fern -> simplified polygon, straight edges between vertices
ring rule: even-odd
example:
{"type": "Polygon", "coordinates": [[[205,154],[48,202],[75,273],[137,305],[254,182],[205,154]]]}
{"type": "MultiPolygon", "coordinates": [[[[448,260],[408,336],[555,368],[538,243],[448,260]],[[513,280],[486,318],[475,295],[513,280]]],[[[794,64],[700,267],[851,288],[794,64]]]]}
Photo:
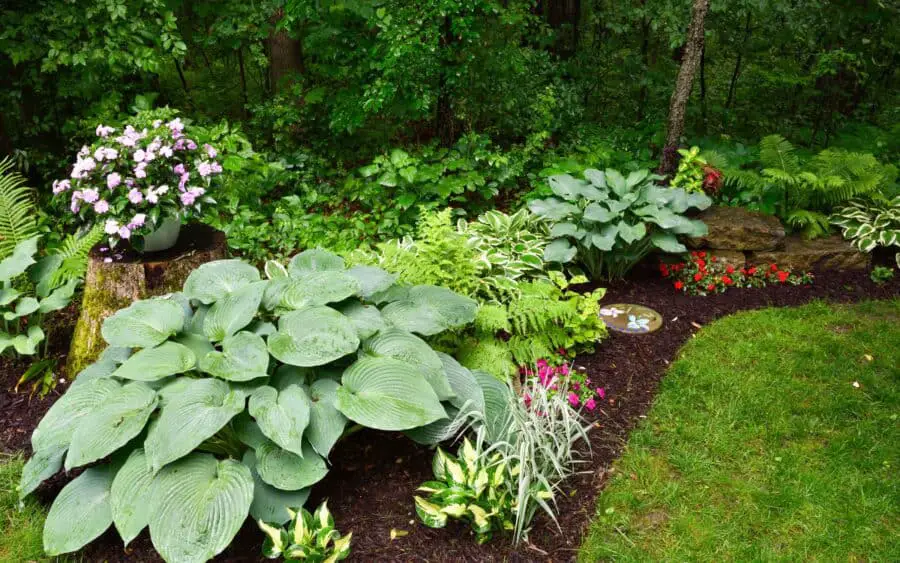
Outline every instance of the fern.
{"type": "Polygon", "coordinates": [[[804,238],[812,239],[828,235],[831,231],[830,219],[827,215],[818,212],[800,209],[790,212],[785,219],[786,223],[796,230],[800,232],[804,238]]]}
{"type": "Polygon", "coordinates": [[[71,234],[66,237],[60,248],[53,252],[50,256],[58,256],[61,260],[59,268],[51,278],[51,285],[56,287],[75,279],[83,279],[87,266],[89,251],[104,238],[104,232],[101,225],[95,225],[92,229],[80,236],[71,234]]]}
{"type": "Polygon", "coordinates": [[[39,234],[35,219],[36,213],[31,189],[25,186],[25,177],[13,170],[14,164],[12,159],[8,157],[0,161],[0,260],[11,255],[16,245],[39,234]]]}
{"type": "Polygon", "coordinates": [[[794,175],[800,172],[799,160],[791,143],[779,135],[770,135],[762,139],[760,143],[760,158],[764,168],[768,168],[780,170],[789,175],[794,175]]]}

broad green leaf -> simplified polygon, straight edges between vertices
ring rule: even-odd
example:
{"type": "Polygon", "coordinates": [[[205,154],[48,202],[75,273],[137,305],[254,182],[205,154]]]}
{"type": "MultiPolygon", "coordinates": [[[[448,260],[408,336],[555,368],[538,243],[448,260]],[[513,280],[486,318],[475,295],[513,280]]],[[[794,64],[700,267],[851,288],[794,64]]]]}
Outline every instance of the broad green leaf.
{"type": "Polygon", "coordinates": [[[290,259],[287,269],[291,277],[296,277],[313,272],[330,271],[343,271],[345,267],[344,259],[339,256],[319,248],[315,248],[301,252],[290,259]]]}
{"type": "Polygon", "coordinates": [[[338,310],[349,319],[356,329],[360,339],[368,338],[378,332],[387,328],[387,324],[384,319],[380,311],[373,305],[365,305],[357,300],[352,300],[339,306],[338,310]]]}
{"type": "Polygon", "coordinates": [[[610,189],[621,198],[628,192],[629,188],[624,177],[617,170],[608,168],[605,171],[606,182],[610,189]]]}
{"type": "Polygon", "coordinates": [[[536,215],[550,221],[560,221],[578,213],[579,207],[552,197],[551,198],[532,200],[527,207],[536,215]]]}
{"type": "Polygon", "coordinates": [[[43,314],[63,309],[70,303],[75,291],[80,283],[80,280],[75,279],[52,291],[50,295],[40,301],[39,312],[43,314]]]}
{"type": "Polygon", "coordinates": [[[269,440],[262,432],[255,420],[250,416],[248,412],[244,411],[238,415],[232,420],[231,425],[237,437],[240,441],[254,450],[259,447],[269,440]]]}
{"type": "Polygon", "coordinates": [[[267,260],[264,266],[264,271],[268,279],[272,280],[273,279],[287,278],[289,275],[287,269],[280,262],[273,260],[267,260]]]}
{"type": "Polygon", "coordinates": [[[543,260],[547,262],[551,262],[568,263],[574,258],[577,253],[577,249],[565,238],[559,238],[554,240],[545,247],[543,255],[543,260]]]}
{"type": "Polygon", "coordinates": [[[323,365],[356,351],[359,346],[359,339],[355,328],[349,319],[337,311],[328,307],[323,306],[290,312],[280,317],[278,332],[268,338],[268,351],[277,359],[287,364],[303,367],[309,367],[323,365]]]}
{"type": "Polygon", "coordinates": [[[201,371],[222,379],[230,381],[241,382],[267,376],[269,360],[269,355],[266,344],[262,337],[250,332],[243,331],[231,336],[226,337],[222,343],[222,351],[213,351],[201,358],[198,366],[201,371]]]}
{"type": "Polygon", "coordinates": [[[62,468],[64,458],[66,453],[66,448],[36,451],[24,466],[17,490],[21,499],[25,497],[35,490],[40,484],[54,475],[62,468]]]}
{"type": "Polygon", "coordinates": [[[548,183],[554,194],[568,201],[577,201],[581,198],[582,190],[590,184],[582,180],[577,179],[570,175],[566,174],[555,175],[548,178],[548,183]]]}
{"type": "Polygon", "coordinates": [[[359,293],[361,285],[357,279],[342,271],[321,271],[299,274],[286,285],[281,296],[280,306],[291,309],[300,309],[313,306],[319,306],[342,301],[359,293]]]}
{"type": "Polygon", "coordinates": [[[139,448],[132,452],[121,468],[117,472],[111,486],[110,505],[113,522],[126,547],[149,524],[152,487],[154,479],[154,473],[148,466],[148,462],[143,449],[139,448]]]}
{"type": "Polygon", "coordinates": [[[607,223],[617,218],[618,214],[611,211],[606,207],[597,203],[590,203],[585,209],[583,217],[587,221],[598,223],[607,223]]]}
{"type": "Polygon", "coordinates": [[[382,314],[386,321],[397,328],[427,336],[433,335],[448,329],[459,328],[474,321],[477,305],[475,301],[445,288],[427,285],[418,285],[408,289],[404,298],[390,303],[382,309],[382,314]]]}
{"type": "Polygon", "coordinates": [[[514,399],[508,386],[491,375],[480,371],[474,371],[473,373],[483,393],[485,404],[485,418],[484,422],[487,440],[491,443],[506,440],[511,419],[510,409],[514,399]]]}
{"type": "Polygon", "coordinates": [[[618,225],[612,224],[607,224],[598,232],[592,233],[590,241],[593,246],[598,249],[603,251],[607,251],[611,250],[615,244],[615,240],[618,232],[618,225]]]}
{"type": "Polygon", "coordinates": [[[256,469],[261,479],[268,484],[278,489],[286,491],[295,491],[310,487],[324,478],[328,471],[327,466],[323,458],[316,453],[308,443],[304,443],[302,457],[281,448],[273,442],[268,442],[256,449],[257,462],[256,469]]]}
{"type": "Polygon", "coordinates": [[[124,309],[120,310],[103,322],[101,330],[102,335],[106,342],[112,346],[132,348],[136,347],[147,348],[160,344],[182,329],[185,317],[183,307],[175,301],[157,298],[136,302],[124,309]]]}
{"type": "Polygon", "coordinates": [[[646,236],[646,225],[642,222],[635,225],[631,225],[623,221],[617,224],[618,235],[623,241],[629,244],[642,239],[646,236]]]}
{"type": "Polygon", "coordinates": [[[437,352],[444,370],[455,396],[449,399],[450,403],[458,409],[484,413],[485,403],[483,392],[473,373],[458,362],[451,356],[441,352],[437,352]]]}
{"type": "Polygon", "coordinates": [[[561,222],[553,225],[550,230],[550,237],[555,238],[566,237],[570,236],[575,237],[578,231],[578,228],[576,224],[569,222],[561,222]]]}
{"type": "Polygon", "coordinates": [[[173,341],[168,341],[153,348],[144,348],[127,359],[112,375],[119,378],[140,381],[156,381],[172,375],[183,373],[193,369],[196,363],[196,357],[190,348],[173,341]]]}
{"type": "Polygon", "coordinates": [[[24,317],[36,311],[40,308],[40,304],[34,297],[24,297],[16,303],[16,306],[13,311],[7,311],[3,313],[3,318],[8,321],[14,320],[18,318],[24,317]]]}
{"type": "Polygon", "coordinates": [[[335,406],[336,391],[340,385],[337,381],[329,379],[319,379],[310,386],[309,393],[311,403],[310,420],[305,437],[318,454],[327,458],[333,446],[343,434],[347,419],[335,406]]]}
{"type": "Polygon", "coordinates": [[[415,508],[418,516],[424,525],[433,528],[445,528],[448,518],[447,514],[443,513],[440,506],[429,502],[418,496],[414,496],[415,508]]]}
{"type": "Polygon", "coordinates": [[[364,357],[358,360],[345,371],[342,386],[337,389],[336,407],[348,418],[364,426],[384,430],[405,430],[428,424],[447,416],[432,388],[417,370],[408,363],[389,358],[364,357]]]}
{"type": "Polygon", "coordinates": [[[33,355],[37,353],[37,346],[44,340],[45,335],[42,329],[38,325],[33,325],[28,327],[26,334],[20,334],[14,337],[11,342],[16,352],[22,355],[33,355]]]}
{"type": "Polygon", "coordinates": [[[257,313],[261,302],[267,281],[251,283],[233,291],[226,296],[216,301],[208,311],[203,322],[203,333],[213,341],[218,342],[234,334],[244,328],[253,320],[257,313]]]}
{"type": "Polygon", "coordinates": [[[408,437],[417,443],[424,445],[435,445],[445,441],[453,439],[466,429],[469,423],[469,414],[461,411],[448,403],[444,403],[444,407],[448,417],[446,418],[437,420],[427,425],[408,430],[404,432],[408,437]]]}
{"type": "Polygon", "coordinates": [[[255,267],[240,260],[233,259],[209,262],[200,266],[189,274],[184,286],[184,292],[188,297],[209,305],[223,298],[227,295],[261,279],[259,272],[255,267]]]}
{"type": "Polygon", "coordinates": [[[253,500],[250,507],[250,515],[258,521],[260,520],[280,526],[291,520],[291,511],[303,506],[309,497],[310,489],[306,488],[294,491],[287,491],[278,489],[266,483],[260,478],[256,468],[256,456],[254,450],[246,450],[242,461],[251,471],[254,481],[254,489],[253,500]]]}
{"type": "Polygon", "coordinates": [[[101,378],[82,385],[72,387],[60,398],[51,407],[40,422],[32,435],[31,442],[33,451],[67,449],[76,426],[81,419],[105,403],[106,399],[121,388],[122,384],[114,380],[106,378],[101,378]]]}
{"type": "Polygon", "coordinates": [[[258,389],[251,395],[249,402],[249,414],[253,416],[263,433],[276,444],[286,450],[301,456],[303,455],[303,434],[309,423],[311,405],[306,393],[299,385],[291,385],[280,391],[270,386],[265,386],[258,389]]]}
{"type": "Polygon", "coordinates": [[[158,403],[156,392],[141,382],[133,382],[125,385],[108,396],[104,402],[93,411],[80,419],[73,434],[65,462],[66,470],[85,465],[101,459],[113,453],[141,433],[158,403]]]}
{"type": "Polygon", "coordinates": [[[19,291],[12,287],[7,287],[5,288],[0,288],[0,306],[4,307],[12,303],[17,298],[22,294],[19,291]]]}
{"type": "Polygon", "coordinates": [[[402,361],[414,367],[418,373],[422,375],[431,386],[440,401],[446,400],[455,396],[443,368],[443,364],[435,351],[424,341],[408,332],[395,328],[388,328],[373,337],[363,342],[361,350],[363,354],[374,357],[386,357],[402,361]]]}
{"type": "Polygon", "coordinates": [[[107,466],[91,467],[66,485],[55,499],[46,519],[43,532],[43,546],[47,555],[54,556],[79,550],[103,533],[112,523],[112,518],[109,499],[113,475],[111,468],[107,466]]]}
{"type": "Polygon", "coordinates": [[[162,469],[154,481],[151,501],[149,527],[153,545],[166,561],[182,563],[203,563],[223,551],[231,542],[247,518],[253,498],[253,478],[249,469],[241,463],[230,459],[218,461],[210,454],[195,453],[162,469]]]}
{"type": "Polygon", "coordinates": [[[0,261],[0,282],[10,281],[23,273],[33,264],[35,264],[34,256],[38,250],[37,245],[40,237],[36,236],[18,243],[13,250],[12,255],[0,261]]]}
{"type": "Polygon", "coordinates": [[[599,170],[595,169],[586,169],[583,173],[585,177],[594,187],[605,190],[608,188],[606,177],[605,173],[599,170]]]}
{"type": "Polygon", "coordinates": [[[352,267],[345,273],[358,281],[360,286],[359,295],[367,299],[375,294],[386,290],[396,282],[397,276],[377,267],[369,266],[360,265],[352,267]]]}
{"type": "Polygon", "coordinates": [[[688,252],[685,246],[678,242],[677,238],[673,234],[666,232],[655,232],[651,235],[651,239],[654,245],[665,252],[672,253],[679,253],[688,252]]]}
{"type": "Polygon", "coordinates": [[[173,341],[190,349],[193,353],[198,362],[199,369],[202,369],[202,362],[206,355],[215,351],[215,348],[207,336],[190,332],[178,334],[173,341]]]}

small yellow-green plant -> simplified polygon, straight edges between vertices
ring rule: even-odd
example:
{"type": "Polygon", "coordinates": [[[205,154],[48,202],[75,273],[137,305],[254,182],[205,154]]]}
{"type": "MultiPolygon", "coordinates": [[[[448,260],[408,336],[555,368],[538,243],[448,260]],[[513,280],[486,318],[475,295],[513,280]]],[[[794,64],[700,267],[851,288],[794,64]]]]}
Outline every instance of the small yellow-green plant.
{"type": "Polygon", "coordinates": [[[291,520],[287,529],[268,524],[262,520],[258,521],[259,526],[266,535],[262,549],[263,555],[270,559],[282,558],[286,561],[302,561],[310,563],[331,563],[342,560],[349,556],[352,532],[342,537],[335,527],[335,523],[325,501],[312,513],[300,507],[297,511],[289,510],[291,520]]]}

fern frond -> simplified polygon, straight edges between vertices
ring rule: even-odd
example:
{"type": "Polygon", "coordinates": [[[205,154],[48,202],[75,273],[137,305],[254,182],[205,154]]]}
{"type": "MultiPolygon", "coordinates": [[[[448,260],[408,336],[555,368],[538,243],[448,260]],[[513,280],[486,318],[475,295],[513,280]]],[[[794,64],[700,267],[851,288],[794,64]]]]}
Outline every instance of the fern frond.
{"type": "Polygon", "coordinates": [[[779,135],[770,135],[762,139],[760,143],[760,158],[764,168],[769,168],[778,169],[792,176],[800,172],[799,160],[791,143],[779,135]]]}
{"type": "Polygon", "coordinates": [[[34,204],[32,190],[25,186],[25,178],[14,170],[14,161],[8,157],[0,161],[0,260],[10,256],[17,244],[38,235],[37,225],[35,220],[36,212],[34,204]]]}
{"type": "Polygon", "coordinates": [[[57,287],[75,279],[82,279],[85,274],[90,250],[104,238],[104,232],[102,226],[98,224],[81,236],[69,234],[58,249],[51,254],[61,257],[60,268],[51,276],[51,287],[57,287]]]}
{"type": "Polygon", "coordinates": [[[787,223],[793,228],[800,231],[807,240],[829,235],[831,231],[830,226],[831,222],[827,215],[813,211],[800,209],[792,211],[785,218],[787,223]]]}

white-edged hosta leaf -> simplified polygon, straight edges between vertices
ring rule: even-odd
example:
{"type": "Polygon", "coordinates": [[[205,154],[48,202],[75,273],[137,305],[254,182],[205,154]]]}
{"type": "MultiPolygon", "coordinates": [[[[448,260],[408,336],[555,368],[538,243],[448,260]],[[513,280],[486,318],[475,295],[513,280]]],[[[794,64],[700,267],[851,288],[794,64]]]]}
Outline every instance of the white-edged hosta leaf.
{"type": "Polygon", "coordinates": [[[224,380],[239,382],[246,381],[266,376],[269,362],[269,354],[264,339],[260,336],[250,332],[242,331],[224,339],[222,343],[222,351],[213,351],[201,358],[198,368],[204,372],[224,380]]]}
{"type": "Polygon", "coordinates": [[[381,357],[365,357],[358,360],[344,372],[342,386],[336,390],[336,407],[348,418],[364,426],[382,430],[405,430],[428,424],[447,416],[432,388],[415,367],[403,361],[381,357]]]}
{"type": "Polygon", "coordinates": [[[341,436],[348,420],[334,405],[337,390],[340,385],[337,381],[330,379],[319,379],[310,386],[309,393],[311,405],[310,418],[305,437],[318,454],[327,458],[333,446],[341,436]]]}
{"type": "Polygon", "coordinates": [[[412,365],[426,380],[431,386],[440,401],[447,400],[455,395],[445,374],[441,360],[435,351],[423,340],[406,331],[395,328],[388,328],[362,343],[361,351],[366,355],[376,357],[386,357],[396,359],[412,365]]]}
{"type": "Polygon", "coordinates": [[[140,381],[156,381],[169,376],[186,372],[195,367],[196,359],[193,351],[186,346],[173,341],[167,341],[158,346],[141,350],[127,359],[112,375],[119,378],[140,381]]]}
{"type": "Polygon", "coordinates": [[[203,563],[223,551],[231,542],[247,518],[253,497],[253,478],[249,469],[240,462],[229,459],[218,461],[210,454],[195,453],[162,469],[154,480],[149,525],[152,542],[156,550],[166,561],[182,563],[203,563]]]}
{"type": "Polygon", "coordinates": [[[125,385],[108,396],[105,401],[90,413],[80,419],[72,436],[65,462],[66,470],[85,465],[106,457],[140,434],[158,403],[157,393],[142,382],[134,382],[125,385]]]}
{"type": "Polygon", "coordinates": [[[286,491],[295,491],[309,487],[324,478],[328,471],[327,466],[323,458],[316,453],[308,443],[304,444],[302,457],[281,448],[273,442],[268,442],[256,449],[257,464],[256,469],[261,479],[268,484],[278,489],[286,491]]]}
{"type": "Polygon", "coordinates": [[[208,378],[193,380],[161,407],[159,417],[151,423],[145,446],[146,454],[154,471],[158,471],[164,466],[188,454],[198,447],[201,443],[214,435],[234,417],[245,409],[246,399],[246,391],[233,388],[223,380],[208,378]]]}
{"type": "Polygon", "coordinates": [[[443,287],[420,285],[409,288],[404,299],[391,302],[382,309],[382,314],[386,321],[395,326],[404,330],[430,336],[446,330],[463,326],[470,323],[474,320],[477,307],[477,302],[443,287]]]}
{"type": "Polygon", "coordinates": [[[338,310],[350,320],[356,329],[360,339],[369,338],[377,332],[385,329],[387,325],[380,311],[373,305],[365,305],[357,300],[352,300],[339,306],[338,310]]]}
{"type": "Polygon", "coordinates": [[[389,273],[381,268],[372,266],[358,265],[347,270],[346,274],[354,278],[358,281],[360,286],[359,295],[364,298],[368,298],[373,295],[385,291],[397,281],[397,275],[389,273]]]}
{"type": "Polygon", "coordinates": [[[287,364],[303,367],[311,367],[325,364],[358,350],[359,340],[355,328],[349,319],[337,311],[328,307],[322,306],[290,312],[280,317],[278,331],[268,338],[268,351],[277,359],[287,364]]]}
{"type": "Polygon", "coordinates": [[[106,398],[121,388],[122,384],[112,379],[106,378],[99,378],[85,384],[70,388],[62,397],[58,399],[48,411],[40,422],[32,435],[31,442],[33,451],[67,449],[78,422],[105,402],[106,398]]]}
{"type": "Polygon", "coordinates": [[[152,486],[155,474],[150,469],[143,449],[139,448],[132,452],[116,474],[111,486],[110,504],[113,522],[126,547],[149,523],[152,486]]]}
{"type": "Polygon", "coordinates": [[[58,449],[54,449],[36,451],[24,466],[17,489],[19,493],[20,499],[25,497],[35,490],[40,484],[57,473],[62,466],[66,451],[66,448],[58,449]]]}
{"type": "Polygon", "coordinates": [[[279,391],[271,386],[260,387],[252,394],[249,401],[249,413],[256,421],[263,434],[282,448],[301,456],[303,455],[303,436],[310,419],[310,402],[304,389],[297,385],[291,385],[279,391]]]}
{"type": "Polygon", "coordinates": [[[257,313],[268,281],[260,281],[251,283],[237,289],[215,302],[207,313],[203,322],[203,333],[213,341],[218,342],[234,334],[244,328],[253,320],[257,313]]]}
{"type": "Polygon", "coordinates": [[[211,304],[223,298],[227,295],[261,279],[259,272],[256,268],[245,262],[235,259],[219,260],[203,264],[190,273],[184,285],[184,294],[207,305],[211,304]]]}
{"type": "Polygon", "coordinates": [[[47,555],[54,556],[75,551],[83,547],[102,534],[110,525],[112,521],[109,499],[113,473],[110,467],[106,466],[91,467],[66,485],[55,499],[46,519],[43,532],[43,547],[47,555]]]}
{"type": "Polygon", "coordinates": [[[345,269],[345,264],[343,258],[330,252],[317,248],[303,251],[292,257],[288,265],[287,270],[292,277],[295,277],[312,272],[327,271],[340,271],[345,269]]]}
{"type": "Polygon", "coordinates": [[[360,283],[353,277],[342,271],[322,271],[305,273],[294,278],[285,286],[280,301],[280,306],[290,309],[299,309],[339,302],[358,294],[360,290],[360,283]]]}
{"type": "Polygon", "coordinates": [[[256,521],[260,520],[277,525],[282,525],[291,520],[291,510],[296,510],[304,505],[309,497],[310,489],[306,488],[294,491],[287,491],[278,489],[266,483],[260,478],[256,468],[256,456],[254,450],[246,450],[242,461],[251,471],[254,481],[254,489],[253,500],[250,507],[250,514],[256,521]]]}
{"type": "Polygon", "coordinates": [[[163,342],[173,335],[182,330],[185,316],[182,306],[174,301],[161,298],[156,298],[135,302],[126,308],[122,309],[103,321],[101,329],[102,336],[109,345],[130,348],[139,347],[143,348],[155,346],[163,342]]]}

